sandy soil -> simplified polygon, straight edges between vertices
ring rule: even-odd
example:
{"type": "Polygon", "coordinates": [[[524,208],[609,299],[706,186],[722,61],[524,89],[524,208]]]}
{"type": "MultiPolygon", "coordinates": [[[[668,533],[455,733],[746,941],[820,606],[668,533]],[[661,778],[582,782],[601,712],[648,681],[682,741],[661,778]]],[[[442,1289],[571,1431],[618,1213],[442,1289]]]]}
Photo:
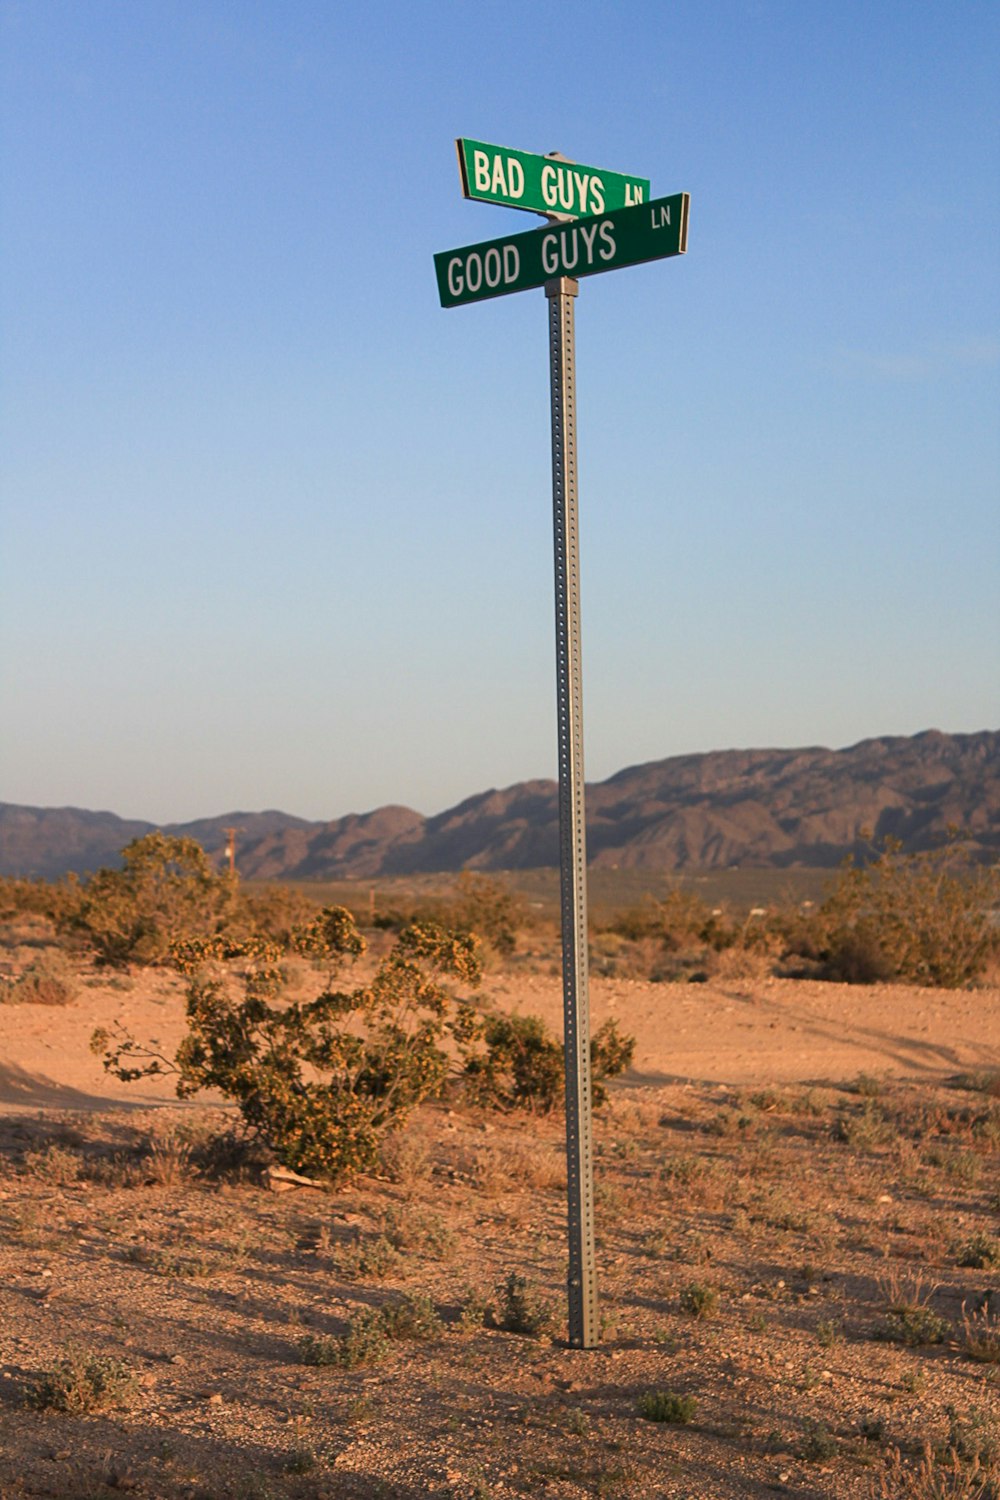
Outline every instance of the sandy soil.
{"type": "MultiPolygon", "coordinates": [[[[1000,1067],[1000,988],[945,992],[896,985],[850,986],[819,982],[765,978],[701,984],[653,984],[623,979],[590,981],[593,1027],[612,1016],[636,1041],[635,1065],[628,1081],[637,1085],[690,1081],[732,1084],[845,1081],[864,1073],[879,1077],[933,1080],[952,1074],[1000,1067]]],[[[183,1035],[183,992],[179,981],[168,973],[153,971],[108,981],[91,978],[68,1007],[0,1006],[0,1106],[8,1111],[56,1107],[75,1109],[176,1102],[162,1079],[125,1085],[107,1076],[88,1046],[94,1028],[119,1019],[136,1037],[156,1042],[170,1055],[183,1035]]],[[[482,992],[502,1008],[541,1016],[554,1031],[561,1031],[561,983],[557,976],[497,974],[489,977],[482,992]]]]}
{"type": "MultiPolygon", "coordinates": [[[[206,1100],[181,1106],[161,1081],[124,1085],[106,1075],[88,1046],[93,1027],[117,1021],[171,1053],[183,1033],[182,987],[165,972],[110,978],[87,973],[69,1006],[0,1005],[0,1500],[415,1500],[430,1493],[440,1500],[745,1500],[995,1500],[1000,1455],[1000,989],[945,993],[896,986],[854,987],[762,978],[677,986],[594,979],[593,1024],[613,1015],[637,1041],[635,1066],[595,1122],[598,1266],[603,1324],[597,1348],[571,1351],[564,1342],[565,1176],[561,1119],[431,1107],[418,1112],[385,1161],[385,1173],[340,1192],[269,1192],[258,1168],[213,1170],[201,1152],[233,1119],[206,1100]],[[412,1297],[441,1320],[354,1366],[318,1363],[359,1318],[412,1297]],[[59,1410],[51,1378],[76,1359],[69,1390],[79,1395],[87,1360],[110,1360],[123,1385],[104,1407],[59,1410]],[[513,1272],[555,1315],[537,1338],[497,1326],[498,1286],[513,1272]],[[643,1404],[655,1396],[691,1405],[685,1423],[649,1421],[643,1404]]],[[[558,976],[495,972],[484,987],[497,1004],[560,1022],[558,976]]]]}

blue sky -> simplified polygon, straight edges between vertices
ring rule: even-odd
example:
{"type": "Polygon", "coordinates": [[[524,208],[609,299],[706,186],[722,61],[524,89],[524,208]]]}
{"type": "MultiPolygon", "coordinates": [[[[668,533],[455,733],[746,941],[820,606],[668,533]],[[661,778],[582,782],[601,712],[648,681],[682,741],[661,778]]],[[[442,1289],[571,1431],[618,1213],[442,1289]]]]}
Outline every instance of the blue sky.
{"type": "Polygon", "coordinates": [[[534,217],[461,199],[453,141],[458,134],[651,177],[653,194],[691,192],[688,255],[583,281],[577,311],[587,777],[668,755],[737,746],[847,744],[872,735],[995,727],[1000,696],[1000,183],[997,92],[1000,14],[992,3],[766,0],[472,4],[377,0],[0,0],[2,123],[2,677],[1,798],[18,803],[89,806],[164,822],[269,806],[320,819],[398,801],[431,813],[488,787],[556,773],[546,303],[540,290],[445,312],[437,305],[433,253],[536,225],[534,217]]]}

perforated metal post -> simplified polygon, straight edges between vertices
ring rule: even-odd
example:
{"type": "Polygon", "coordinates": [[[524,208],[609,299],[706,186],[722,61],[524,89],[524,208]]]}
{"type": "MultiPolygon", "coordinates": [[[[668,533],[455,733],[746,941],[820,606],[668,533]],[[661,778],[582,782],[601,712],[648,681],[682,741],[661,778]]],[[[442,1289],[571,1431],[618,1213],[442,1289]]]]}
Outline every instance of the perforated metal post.
{"type": "Polygon", "coordinates": [[[549,315],[555,589],[562,956],[565,1046],[569,1264],[568,1269],[568,1317],[570,1345],[584,1349],[598,1343],[598,1303],[595,1255],[587,927],[585,816],[579,581],[574,323],[574,303],[579,283],[561,277],[545,284],[549,315]]]}

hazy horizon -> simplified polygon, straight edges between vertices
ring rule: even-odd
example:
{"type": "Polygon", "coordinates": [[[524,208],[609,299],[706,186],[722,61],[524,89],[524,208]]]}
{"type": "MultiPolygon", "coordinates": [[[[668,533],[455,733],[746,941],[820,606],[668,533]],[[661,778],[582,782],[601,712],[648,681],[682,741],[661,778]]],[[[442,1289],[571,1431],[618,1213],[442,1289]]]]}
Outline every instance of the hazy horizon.
{"type": "MultiPolygon", "coordinates": [[[[502,793],[519,784],[541,781],[556,785],[556,773],[549,775],[527,776],[511,782],[466,790],[448,801],[432,808],[418,807],[390,797],[387,801],[369,806],[349,807],[330,812],[304,813],[296,808],[269,802],[254,806],[235,806],[201,811],[185,816],[164,815],[156,817],[141,811],[123,812],[120,808],[87,806],[73,802],[54,804],[20,803],[6,797],[0,797],[0,803],[34,808],[41,811],[71,810],[116,816],[125,821],[140,821],[162,826],[175,826],[239,816],[255,816],[274,812],[311,822],[334,822],[350,816],[364,816],[387,808],[401,807],[430,819],[467,801],[494,792],[502,793]]],[[[901,737],[877,734],[865,736],[844,746],[821,745],[817,743],[794,745],[724,746],[713,749],[684,752],[677,756],[654,757],[647,761],[627,763],[600,777],[587,774],[588,785],[602,782],[622,773],[664,760],[715,754],[764,752],[768,751],[796,753],[812,750],[845,751],[871,740],[882,740],[901,737]]],[[[914,734],[970,735],[999,732],[988,727],[967,731],[940,730],[938,726],[929,726],[914,734]]]]}

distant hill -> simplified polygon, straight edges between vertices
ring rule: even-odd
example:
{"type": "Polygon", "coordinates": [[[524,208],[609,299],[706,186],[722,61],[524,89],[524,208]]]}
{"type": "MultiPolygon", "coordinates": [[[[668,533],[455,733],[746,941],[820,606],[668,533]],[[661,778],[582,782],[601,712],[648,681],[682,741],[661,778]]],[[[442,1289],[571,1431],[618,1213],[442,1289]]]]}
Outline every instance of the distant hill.
{"type": "MultiPolygon", "coordinates": [[[[908,851],[935,847],[955,828],[969,838],[978,858],[1000,859],[1000,730],[955,736],[929,730],[916,736],[870,739],[847,749],[735,750],[677,757],[632,767],[587,788],[588,852],[592,865],[669,870],[729,867],[831,867],[858,847],[863,830],[900,839],[908,851]]],[[[558,862],[558,808],[555,782],[542,780],[481,793],[432,818],[395,805],[326,822],[311,822],[276,811],[228,814],[191,823],[166,825],[164,831],[195,836],[212,855],[221,859],[228,827],[238,828],[238,868],[247,879],[353,878],[469,869],[491,871],[555,866],[558,862]]],[[[0,803],[0,874],[50,878],[116,864],[123,845],[158,825],[73,808],[41,809],[0,803]]]]}

